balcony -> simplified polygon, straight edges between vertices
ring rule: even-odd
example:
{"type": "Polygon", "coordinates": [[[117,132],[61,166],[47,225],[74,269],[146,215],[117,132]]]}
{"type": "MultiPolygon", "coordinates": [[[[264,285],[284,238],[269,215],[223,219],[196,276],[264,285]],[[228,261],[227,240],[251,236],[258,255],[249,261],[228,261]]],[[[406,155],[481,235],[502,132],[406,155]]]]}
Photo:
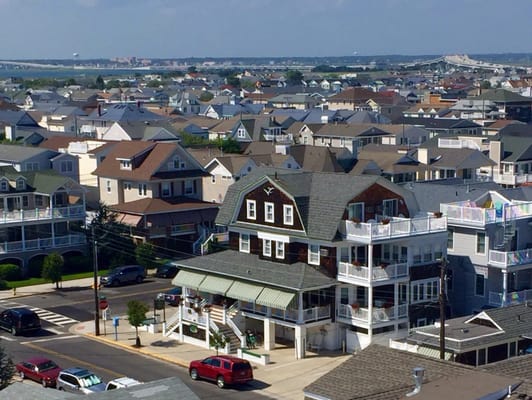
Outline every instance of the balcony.
{"type": "Polygon", "coordinates": [[[524,290],[506,293],[506,297],[502,294],[504,293],[492,292],[489,293],[489,305],[497,307],[501,307],[504,305],[509,305],[520,304],[524,303],[528,301],[532,301],[532,288],[524,290]]]}
{"type": "Polygon", "coordinates": [[[532,248],[520,250],[515,251],[507,252],[492,250],[489,251],[489,264],[494,267],[505,269],[518,266],[523,266],[529,264],[530,267],[532,267],[532,248]]]}
{"type": "Polygon", "coordinates": [[[512,186],[524,184],[532,182],[532,174],[520,173],[522,174],[502,174],[498,172],[493,172],[493,181],[496,183],[506,185],[510,185],[512,186]]]}
{"type": "Polygon", "coordinates": [[[394,217],[389,223],[375,222],[360,223],[347,220],[345,222],[345,233],[347,240],[369,243],[375,240],[395,239],[409,236],[424,235],[432,233],[443,232],[447,232],[447,218],[427,216],[428,217],[414,218],[413,219],[394,217]]]}
{"type": "Polygon", "coordinates": [[[394,321],[398,319],[407,318],[408,312],[408,304],[402,304],[390,307],[373,307],[371,321],[370,319],[369,308],[353,307],[352,305],[340,304],[337,310],[337,317],[349,320],[355,324],[358,322],[367,324],[371,324],[394,321]],[[397,314],[395,314],[395,310],[397,310],[397,314]]]}
{"type": "Polygon", "coordinates": [[[467,201],[445,204],[440,205],[441,212],[447,216],[448,223],[477,227],[483,227],[488,224],[497,223],[532,217],[532,202],[517,202],[509,204],[504,204],[498,208],[485,208],[476,206],[475,202],[467,201]]]}
{"type": "Polygon", "coordinates": [[[48,221],[53,219],[84,218],[85,216],[85,206],[66,206],[68,207],[48,208],[40,208],[9,211],[3,211],[0,215],[0,224],[10,224],[31,221],[29,222],[40,221],[48,221]]]}
{"type": "Polygon", "coordinates": [[[82,245],[86,244],[86,239],[85,235],[75,234],[71,234],[73,235],[58,236],[54,238],[42,238],[30,240],[11,242],[0,242],[0,254],[15,253],[45,249],[53,249],[57,248],[82,245]]]}
{"type": "Polygon", "coordinates": [[[252,303],[242,301],[240,305],[240,310],[270,316],[273,318],[283,321],[305,323],[331,318],[330,305],[310,307],[302,310],[302,318],[299,320],[299,310],[291,308],[285,310],[274,308],[270,308],[252,303]]]}
{"type": "Polygon", "coordinates": [[[373,266],[372,271],[371,280],[369,274],[369,267],[356,265],[345,262],[339,262],[337,279],[342,282],[351,283],[385,282],[408,276],[409,275],[407,263],[401,263],[379,266],[373,266]]]}

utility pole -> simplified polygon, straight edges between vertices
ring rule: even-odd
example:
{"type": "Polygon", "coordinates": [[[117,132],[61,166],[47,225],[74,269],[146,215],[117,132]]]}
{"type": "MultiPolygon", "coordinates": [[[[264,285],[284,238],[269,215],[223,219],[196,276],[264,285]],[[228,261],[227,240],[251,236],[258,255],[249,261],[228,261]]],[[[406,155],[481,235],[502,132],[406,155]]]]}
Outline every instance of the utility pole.
{"type": "Polygon", "coordinates": [[[100,335],[99,322],[99,307],[98,284],[98,269],[97,246],[97,242],[94,235],[94,227],[92,227],[93,251],[94,251],[93,258],[93,277],[94,299],[94,307],[95,305],[94,313],[95,333],[96,337],[100,335]]]}
{"type": "Polygon", "coordinates": [[[445,321],[446,299],[446,288],[445,290],[446,282],[446,268],[447,262],[445,258],[442,258],[441,262],[440,273],[440,292],[439,296],[440,314],[440,338],[439,342],[440,350],[440,359],[445,360],[445,321]]]}

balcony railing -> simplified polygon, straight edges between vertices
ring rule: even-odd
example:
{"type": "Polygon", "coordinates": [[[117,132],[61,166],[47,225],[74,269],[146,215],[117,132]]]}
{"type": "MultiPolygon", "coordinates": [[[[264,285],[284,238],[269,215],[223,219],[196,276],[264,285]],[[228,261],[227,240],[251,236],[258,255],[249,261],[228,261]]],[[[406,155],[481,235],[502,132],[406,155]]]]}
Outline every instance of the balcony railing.
{"type": "Polygon", "coordinates": [[[440,205],[441,212],[446,215],[449,222],[459,223],[476,226],[483,226],[487,224],[504,222],[519,219],[532,217],[532,202],[518,202],[510,204],[504,204],[497,208],[488,208],[478,207],[473,203],[469,201],[460,202],[440,205]]]}
{"type": "Polygon", "coordinates": [[[249,302],[240,302],[240,310],[256,313],[263,315],[271,315],[271,317],[281,320],[293,322],[308,322],[326,319],[331,317],[330,309],[329,305],[305,308],[302,312],[302,321],[299,320],[299,310],[291,308],[285,310],[273,308],[270,308],[249,302]]]}
{"type": "Polygon", "coordinates": [[[66,207],[62,207],[50,209],[51,208],[40,208],[9,211],[2,211],[0,214],[0,223],[9,223],[27,221],[46,220],[68,218],[85,218],[85,206],[68,206],[66,207]]]}
{"type": "Polygon", "coordinates": [[[502,174],[498,172],[493,172],[493,181],[499,184],[513,185],[517,185],[532,182],[532,174],[502,174]]]}
{"type": "MultiPolygon", "coordinates": [[[[399,305],[386,308],[382,307],[373,307],[372,314],[372,323],[378,323],[382,322],[393,321],[396,319],[406,318],[408,311],[408,304],[401,304],[399,305]],[[395,315],[395,309],[397,309],[397,315],[395,315]]],[[[369,318],[369,309],[367,308],[354,307],[351,305],[340,304],[337,310],[338,317],[352,320],[354,322],[358,321],[368,323],[370,323],[369,318]]]]}
{"type": "Polygon", "coordinates": [[[500,307],[504,305],[522,304],[527,301],[532,301],[532,289],[526,289],[526,290],[511,292],[507,293],[504,297],[503,293],[493,292],[489,292],[489,304],[493,306],[500,307]]]}
{"type": "Polygon", "coordinates": [[[532,264],[532,248],[522,250],[507,252],[492,250],[489,251],[489,264],[495,267],[506,268],[521,265],[532,264]]]}
{"type": "Polygon", "coordinates": [[[427,217],[415,218],[410,219],[394,217],[389,223],[385,224],[381,222],[359,223],[347,220],[345,227],[347,239],[356,241],[363,240],[368,240],[391,239],[409,236],[424,235],[429,233],[442,232],[447,231],[447,220],[443,217],[439,218],[428,216],[427,217]]]}
{"type": "Polygon", "coordinates": [[[13,253],[27,251],[32,251],[42,249],[46,249],[64,247],[86,244],[86,236],[79,234],[71,234],[73,235],[58,236],[54,238],[42,238],[30,240],[9,242],[0,242],[0,254],[13,253]]]}
{"type": "MultiPolygon", "coordinates": [[[[407,263],[399,263],[383,266],[373,266],[371,281],[393,280],[398,278],[408,276],[408,267],[407,263]]],[[[369,268],[366,266],[360,266],[345,262],[340,262],[338,266],[338,279],[346,280],[362,280],[367,282],[369,279],[369,268]]]]}

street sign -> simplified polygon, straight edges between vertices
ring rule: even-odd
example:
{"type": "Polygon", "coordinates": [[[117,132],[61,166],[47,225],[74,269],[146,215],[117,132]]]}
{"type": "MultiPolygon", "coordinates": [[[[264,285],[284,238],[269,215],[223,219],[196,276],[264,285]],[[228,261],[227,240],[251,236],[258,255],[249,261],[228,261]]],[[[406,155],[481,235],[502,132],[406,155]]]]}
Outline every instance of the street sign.
{"type": "Polygon", "coordinates": [[[99,304],[100,311],[101,310],[106,310],[109,306],[109,304],[107,300],[105,299],[100,299],[99,304]]]}

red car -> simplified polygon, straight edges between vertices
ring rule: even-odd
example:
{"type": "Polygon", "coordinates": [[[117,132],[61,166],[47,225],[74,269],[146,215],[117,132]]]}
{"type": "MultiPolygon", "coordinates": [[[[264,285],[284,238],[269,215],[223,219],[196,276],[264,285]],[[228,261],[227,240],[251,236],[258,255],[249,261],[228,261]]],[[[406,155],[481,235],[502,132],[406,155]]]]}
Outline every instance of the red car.
{"type": "Polygon", "coordinates": [[[223,388],[227,385],[240,384],[248,382],[253,379],[253,372],[250,363],[246,360],[237,357],[225,355],[213,356],[200,360],[191,361],[189,368],[190,377],[195,381],[200,378],[215,381],[220,388],[223,388]]]}
{"type": "Polygon", "coordinates": [[[54,361],[43,357],[34,357],[16,364],[16,369],[21,379],[28,378],[40,383],[45,387],[55,387],[57,378],[61,369],[54,361]]]}

